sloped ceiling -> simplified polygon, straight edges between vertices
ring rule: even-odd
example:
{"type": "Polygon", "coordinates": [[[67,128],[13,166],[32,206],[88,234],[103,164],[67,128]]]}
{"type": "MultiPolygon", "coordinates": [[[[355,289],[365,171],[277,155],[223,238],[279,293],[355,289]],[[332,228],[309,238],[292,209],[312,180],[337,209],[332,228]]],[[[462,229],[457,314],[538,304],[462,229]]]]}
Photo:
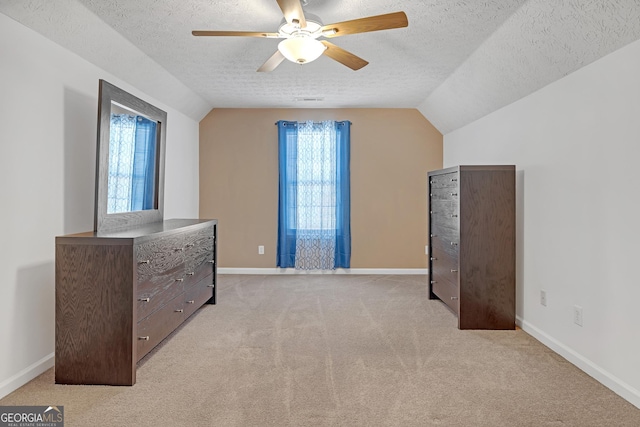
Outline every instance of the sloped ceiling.
{"type": "Polygon", "coordinates": [[[369,61],[369,65],[356,72],[326,57],[302,66],[285,61],[272,73],[257,73],[256,69],[277,50],[278,39],[222,37],[192,37],[191,30],[200,29],[277,32],[282,14],[275,0],[15,0],[0,0],[0,11],[198,121],[212,108],[234,107],[251,108],[270,107],[293,108],[418,108],[444,135],[509,104],[631,42],[640,39],[640,2],[636,0],[435,0],[413,1],[362,0],[303,0],[305,12],[319,16],[325,24],[403,10],[408,15],[409,27],[334,38],[332,42],[369,61]],[[306,98],[322,99],[314,101],[300,101],[306,98]]]}

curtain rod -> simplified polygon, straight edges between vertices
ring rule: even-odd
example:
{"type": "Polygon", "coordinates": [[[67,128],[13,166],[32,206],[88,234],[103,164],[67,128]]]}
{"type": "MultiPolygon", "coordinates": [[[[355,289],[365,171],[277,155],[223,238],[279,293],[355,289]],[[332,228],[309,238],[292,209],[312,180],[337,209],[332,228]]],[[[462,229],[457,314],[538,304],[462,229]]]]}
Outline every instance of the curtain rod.
{"type": "MultiPolygon", "coordinates": [[[[315,124],[321,124],[324,122],[320,122],[315,121],[311,123],[315,124]]],[[[343,121],[346,122],[348,122],[351,126],[352,124],[353,123],[347,120],[343,121]]],[[[278,123],[279,122],[275,122],[274,125],[277,125],[278,123]]],[[[337,121],[336,119],[336,122],[340,122],[342,121],[337,121]]],[[[299,122],[294,122],[297,123],[301,123],[299,122]]],[[[300,122],[303,123],[307,123],[305,122],[300,122]]],[[[285,122],[287,122],[286,120],[285,122]]]]}

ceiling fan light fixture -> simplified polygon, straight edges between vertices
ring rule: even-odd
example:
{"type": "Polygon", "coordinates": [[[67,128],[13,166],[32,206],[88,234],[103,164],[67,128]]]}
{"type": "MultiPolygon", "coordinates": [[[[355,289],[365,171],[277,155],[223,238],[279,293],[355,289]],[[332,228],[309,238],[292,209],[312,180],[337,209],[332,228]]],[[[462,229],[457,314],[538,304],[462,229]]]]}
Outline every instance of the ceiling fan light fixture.
{"type": "Polygon", "coordinates": [[[293,37],[281,41],[278,45],[278,49],[286,59],[294,63],[303,64],[314,61],[320,56],[321,56],[326,48],[320,41],[309,37],[293,37]]]}

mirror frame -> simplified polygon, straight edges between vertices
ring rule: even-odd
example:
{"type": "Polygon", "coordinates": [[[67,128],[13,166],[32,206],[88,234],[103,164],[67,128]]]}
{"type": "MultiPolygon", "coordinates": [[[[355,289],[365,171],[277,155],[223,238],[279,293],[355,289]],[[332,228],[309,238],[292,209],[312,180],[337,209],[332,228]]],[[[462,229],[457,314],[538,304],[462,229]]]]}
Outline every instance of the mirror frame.
{"type": "Polygon", "coordinates": [[[95,202],[94,231],[99,232],[163,221],[164,203],[164,186],[166,127],[167,113],[160,109],[109,83],[100,78],[99,86],[97,141],[95,202]],[[139,113],[144,116],[157,122],[158,136],[155,195],[156,204],[155,209],[109,214],[107,212],[107,202],[111,111],[112,102],[139,113]]]}

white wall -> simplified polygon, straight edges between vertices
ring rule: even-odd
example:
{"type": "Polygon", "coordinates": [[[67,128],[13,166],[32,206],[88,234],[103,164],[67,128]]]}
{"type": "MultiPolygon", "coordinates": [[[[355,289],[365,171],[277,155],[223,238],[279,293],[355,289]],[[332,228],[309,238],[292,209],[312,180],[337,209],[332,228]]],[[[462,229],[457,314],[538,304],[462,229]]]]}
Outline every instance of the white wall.
{"type": "Polygon", "coordinates": [[[198,122],[145,94],[5,16],[0,13],[0,223],[2,227],[0,247],[0,368],[0,397],[9,393],[53,365],[55,312],[54,295],[54,237],[59,235],[93,229],[93,216],[98,79],[102,78],[160,107],[168,112],[166,162],[165,217],[198,217],[198,122]]]}
{"type": "Polygon", "coordinates": [[[444,137],[444,165],[469,164],[513,164],[517,166],[518,253],[517,314],[524,329],[640,408],[640,310],[640,275],[636,269],[639,264],[640,219],[640,40],[512,104],[444,137]],[[573,305],[583,307],[583,327],[573,323],[573,305]],[[546,308],[540,304],[540,292],[546,289],[548,302],[546,308]]]}

